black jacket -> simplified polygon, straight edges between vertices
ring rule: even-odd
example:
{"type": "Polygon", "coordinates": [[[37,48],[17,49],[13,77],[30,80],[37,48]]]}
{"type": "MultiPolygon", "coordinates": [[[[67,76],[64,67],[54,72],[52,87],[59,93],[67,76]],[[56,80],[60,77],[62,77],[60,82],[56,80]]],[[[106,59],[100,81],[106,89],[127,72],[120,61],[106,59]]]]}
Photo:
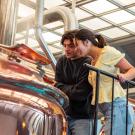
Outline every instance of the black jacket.
{"type": "Polygon", "coordinates": [[[70,103],[69,107],[65,109],[67,115],[68,115],[74,118],[91,118],[93,117],[93,113],[94,107],[91,106],[92,92],[92,87],[89,83],[88,81],[88,77],[89,69],[88,69],[82,65],[85,63],[89,63],[90,65],[90,58],[86,57],[81,58],[74,60],[67,59],[65,56],[62,56],[58,61],[56,66],[56,70],[55,79],[57,83],[54,85],[63,91],[69,97],[69,101],[70,103]]]}

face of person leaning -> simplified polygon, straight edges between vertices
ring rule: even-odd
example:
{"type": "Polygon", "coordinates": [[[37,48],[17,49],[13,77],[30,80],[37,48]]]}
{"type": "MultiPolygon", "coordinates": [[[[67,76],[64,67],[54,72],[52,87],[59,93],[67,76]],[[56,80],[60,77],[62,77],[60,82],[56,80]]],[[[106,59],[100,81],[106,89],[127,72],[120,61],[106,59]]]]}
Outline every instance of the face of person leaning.
{"type": "Polygon", "coordinates": [[[70,59],[76,59],[80,57],[80,53],[79,53],[77,48],[75,44],[71,41],[68,39],[66,39],[63,44],[65,53],[65,56],[70,59]]]}

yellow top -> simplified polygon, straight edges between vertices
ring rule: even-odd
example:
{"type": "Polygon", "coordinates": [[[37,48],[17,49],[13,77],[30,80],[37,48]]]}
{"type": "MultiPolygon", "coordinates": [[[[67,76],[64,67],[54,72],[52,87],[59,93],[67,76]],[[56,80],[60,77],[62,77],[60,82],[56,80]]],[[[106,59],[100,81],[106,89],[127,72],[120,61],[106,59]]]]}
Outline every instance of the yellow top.
{"type": "MultiPolygon", "coordinates": [[[[119,69],[116,67],[115,66],[125,55],[120,52],[114,48],[110,46],[105,46],[102,50],[100,55],[94,67],[95,67],[102,70],[106,71],[112,74],[117,75],[119,73],[119,69]]],[[[112,102],[112,78],[106,76],[102,74],[100,74],[100,78],[99,91],[99,102],[97,103],[112,102]]],[[[89,74],[88,79],[91,84],[92,84],[93,88],[93,94],[92,103],[94,106],[95,102],[95,96],[96,92],[95,88],[96,84],[96,72],[92,71],[90,71],[89,74]]],[[[125,93],[119,82],[116,79],[114,82],[114,100],[117,97],[121,97],[125,96],[125,93]]]]}

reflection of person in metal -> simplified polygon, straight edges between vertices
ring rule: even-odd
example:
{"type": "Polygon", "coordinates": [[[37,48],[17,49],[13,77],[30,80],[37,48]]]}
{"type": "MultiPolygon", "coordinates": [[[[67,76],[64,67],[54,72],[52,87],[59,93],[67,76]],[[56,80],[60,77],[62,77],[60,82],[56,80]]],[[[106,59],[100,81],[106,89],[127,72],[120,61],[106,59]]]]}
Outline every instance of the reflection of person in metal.
{"type": "Polygon", "coordinates": [[[89,70],[84,67],[83,64],[86,63],[90,63],[91,59],[87,57],[80,57],[73,42],[74,36],[74,34],[78,31],[76,30],[74,31],[70,31],[66,33],[62,36],[62,38],[61,42],[64,47],[65,55],[60,58],[57,63],[56,68],[56,73],[55,78],[56,82],[55,86],[62,90],[62,91],[68,95],[70,104],[69,107],[65,109],[67,115],[68,121],[68,135],[92,135],[92,131],[93,127],[92,122],[93,124],[93,112],[91,108],[90,102],[92,98],[92,88],[88,81],[87,76],[88,76],[89,70]]]}
{"type": "MultiPolygon", "coordinates": [[[[104,39],[101,35],[96,35],[90,31],[86,29],[82,29],[74,36],[76,37],[75,41],[77,46],[78,52],[83,56],[90,56],[93,58],[92,63],[93,66],[106,71],[110,73],[118,75],[119,78],[121,82],[135,78],[135,68],[124,58],[124,54],[123,54],[114,48],[110,46],[107,46],[104,39]]],[[[126,102],[125,93],[123,89],[118,81],[114,81],[114,111],[112,135],[125,135],[126,133],[126,102]]],[[[100,79],[99,90],[99,108],[106,118],[105,131],[105,135],[110,135],[111,114],[112,91],[112,79],[104,75],[101,75],[100,79]]],[[[128,135],[130,135],[134,120],[134,114],[133,109],[129,104],[128,109],[128,135]]],[[[95,102],[95,96],[96,78],[96,74],[93,70],[89,74],[88,79],[91,84],[92,84],[93,88],[93,93],[92,104],[96,103],[95,102]]]]}

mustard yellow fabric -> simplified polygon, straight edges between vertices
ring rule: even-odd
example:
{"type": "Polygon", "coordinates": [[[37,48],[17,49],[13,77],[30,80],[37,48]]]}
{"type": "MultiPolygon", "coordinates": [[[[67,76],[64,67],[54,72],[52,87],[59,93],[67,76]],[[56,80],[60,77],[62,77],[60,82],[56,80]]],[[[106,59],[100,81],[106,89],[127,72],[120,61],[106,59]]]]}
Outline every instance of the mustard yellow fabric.
{"type": "MultiPolygon", "coordinates": [[[[120,52],[114,48],[110,46],[105,46],[102,50],[100,55],[94,67],[95,67],[102,70],[106,71],[115,75],[117,75],[119,73],[119,69],[116,67],[115,66],[125,55],[120,52]]],[[[106,76],[101,74],[100,76],[99,93],[99,103],[110,102],[112,102],[112,79],[106,76]]],[[[93,95],[92,102],[93,106],[95,104],[96,84],[96,73],[94,71],[90,71],[89,74],[88,78],[89,82],[93,85],[93,95]]],[[[125,93],[119,82],[116,80],[115,79],[114,86],[114,100],[117,97],[121,97],[125,96],[125,93]]]]}

